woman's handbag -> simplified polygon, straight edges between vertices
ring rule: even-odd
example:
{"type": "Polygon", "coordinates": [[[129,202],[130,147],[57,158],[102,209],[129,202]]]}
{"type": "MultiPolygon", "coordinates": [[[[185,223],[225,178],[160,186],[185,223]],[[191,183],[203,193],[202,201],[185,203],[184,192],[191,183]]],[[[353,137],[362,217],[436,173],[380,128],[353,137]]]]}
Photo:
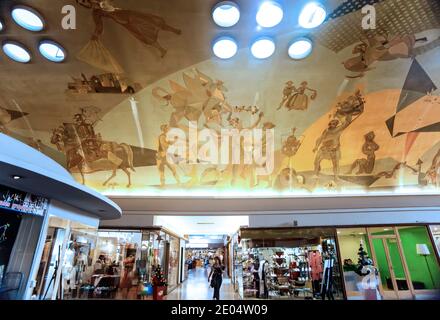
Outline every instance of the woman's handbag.
{"type": "Polygon", "coordinates": [[[210,286],[213,288],[215,288],[218,282],[217,279],[217,277],[213,276],[211,280],[210,286]]]}

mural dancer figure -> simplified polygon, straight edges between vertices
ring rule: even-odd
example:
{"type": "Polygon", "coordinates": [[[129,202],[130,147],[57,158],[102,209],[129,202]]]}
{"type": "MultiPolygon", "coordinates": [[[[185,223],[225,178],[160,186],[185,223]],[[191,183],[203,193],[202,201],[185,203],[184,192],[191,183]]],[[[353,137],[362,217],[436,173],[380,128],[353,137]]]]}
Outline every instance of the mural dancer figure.
{"type": "MultiPolygon", "coordinates": [[[[124,143],[119,143],[108,141],[103,141],[101,135],[95,133],[94,126],[98,120],[97,116],[91,122],[92,115],[89,114],[89,108],[82,108],[80,113],[74,116],[74,123],[65,123],[52,131],[51,143],[57,146],[57,149],[65,154],[67,159],[67,169],[72,173],[81,173],[82,183],[85,184],[85,174],[103,171],[112,171],[112,175],[102,184],[105,186],[115,177],[118,169],[124,170],[128,178],[127,188],[131,187],[131,171],[135,171],[133,164],[133,152],[130,146],[124,143]]],[[[89,107],[94,110],[95,108],[89,107]]]]}
{"type": "MultiPolygon", "coordinates": [[[[76,0],[79,5],[92,10],[92,14],[95,25],[95,29],[93,33],[91,41],[82,51],[77,58],[96,67],[96,62],[99,66],[103,63],[95,60],[105,59],[111,61],[116,62],[98,40],[104,32],[104,26],[103,19],[107,18],[122,26],[133,36],[138,40],[148,46],[152,46],[158,50],[162,59],[168,51],[160,45],[158,41],[159,31],[168,31],[180,35],[182,31],[167,24],[163,18],[156,15],[117,8],[113,6],[109,0],[76,0]],[[93,56],[100,53],[101,57],[93,56]]],[[[116,67],[115,73],[121,73],[122,69],[116,67]]]]}
{"type": "Polygon", "coordinates": [[[288,110],[304,110],[308,109],[309,104],[309,97],[306,93],[306,91],[311,91],[312,93],[310,97],[310,100],[315,100],[317,96],[317,91],[308,87],[308,82],[304,81],[299,85],[301,86],[297,88],[294,86],[292,81],[288,81],[283,91],[283,98],[277,110],[281,109],[284,105],[288,110]]]}
{"type": "Polygon", "coordinates": [[[169,147],[171,143],[167,139],[167,134],[169,130],[169,126],[165,124],[161,126],[162,133],[159,135],[158,140],[157,164],[160,176],[160,185],[162,188],[165,187],[165,167],[168,167],[172,173],[178,184],[180,185],[180,181],[179,177],[177,173],[176,167],[174,164],[170,164],[167,158],[167,152],[169,147]]]}
{"type": "Polygon", "coordinates": [[[339,161],[341,156],[340,147],[340,137],[344,130],[351,124],[353,120],[351,114],[348,114],[344,122],[341,125],[338,119],[334,119],[329,122],[328,127],[322,134],[320,138],[316,142],[315,148],[312,150],[315,154],[317,152],[315,159],[314,166],[315,175],[318,176],[321,170],[321,164],[322,160],[331,160],[333,168],[334,178],[337,179],[339,174],[339,161]]]}
{"type": "Polygon", "coordinates": [[[366,155],[366,159],[364,158],[355,160],[347,174],[351,174],[356,167],[358,167],[357,175],[364,174],[372,174],[375,164],[375,153],[380,147],[374,140],[376,134],[372,131],[364,135],[365,141],[362,147],[362,153],[366,155]]]}

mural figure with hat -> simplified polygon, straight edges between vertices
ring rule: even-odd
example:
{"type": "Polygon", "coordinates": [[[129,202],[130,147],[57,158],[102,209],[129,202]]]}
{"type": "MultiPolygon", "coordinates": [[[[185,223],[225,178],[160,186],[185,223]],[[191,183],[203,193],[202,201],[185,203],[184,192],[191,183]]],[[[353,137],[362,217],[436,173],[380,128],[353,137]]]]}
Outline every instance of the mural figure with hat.
{"type": "Polygon", "coordinates": [[[283,91],[283,98],[277,110],[281,109],[284,105],[289,111],[291,110],[307,110],[309,105],[309,97],[306,93],[306,91],[311,91],[310,100],[315,100],[317,97],[317,91],[308,87],[308,81],[303,81],[297,89],[294,85],[292,81],[288,81],[283,91]]]}
{"type": "Polygon", "coordinates": [[[156,159],[157,161],[157,166],[160,176],[160,186],[165,188],[165,167],[169,168],[178,184],[180,184],[180,180],[175,165],[170,163],[167,158],[168,148],[174,142],[169,142],[167,138],[167,134],[169,130],[169,126],[167,124],[163,124],[160,128],[161,129],[161,133],[158,138],[158,150],[156,159]]]}
{"type": "Polygon", "coordinates": [[[375,137],[375,132],[371,131],[364,135],[365,141],[362,147],[362,153],[367,156],[364,158],[355,160],[347,174],[351,174],[356,167],[358,167],[357,175],[364,174],[370,174],[373,172],[375,164],[375,152],[380,148],[378,144],[374,141],[375,137]]]}
{"type": "Polygon", "coordinates": [[[84,174],[105,171],[112,171],[112,175],[102,184],[105,186],[115,177],[118,169],[124,170],[128,178],[127,188],[131,186],[131,171],[135,171],[133,164],[133,152],[131,147],[124,143],[118,143],[110,141],[104,141],[100,134],[96,134],[94,127],[99,119],[96,114],[100,109],[93,107],[80,108],[81,113],[74,114],[74,123],[64,123],[57,128],[52,130],[51,143],[57,146],[57,149],[65,154],[67,159],[67,169],[72,173],[80,173],[83,185],[85,182],[84,174]]]}

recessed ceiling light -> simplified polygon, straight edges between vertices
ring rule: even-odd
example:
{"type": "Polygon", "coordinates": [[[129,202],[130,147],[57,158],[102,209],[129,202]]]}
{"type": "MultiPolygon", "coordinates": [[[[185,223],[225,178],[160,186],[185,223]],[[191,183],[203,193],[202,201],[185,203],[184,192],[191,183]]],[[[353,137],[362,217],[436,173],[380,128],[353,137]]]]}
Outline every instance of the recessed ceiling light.
{"type": "Polygon", "coordinates": [[[42,16],[35,10],[29,7],[25,6],[15,6],[12,10],[11,14],[14,21],[20,26],[30,31],[37,32],[44,30],[44,24],[42,16]]]}
{"type": "Polygon", "coordinates": [[[43,40],[45,41],[40,42],[39,49],[40,53],[47,59],[50,61],[58,63],[64,61],[66,57],[66,53],[63,47],[55,42],[53,41],[47,40],[43,40]]]}
{"type": "Polygon", "coordinates": [[[301,38],[296,40],[289,46],[288,53],[290,57],[291,58],[297,60],[303,59],[310,55],[313,49],[313,46],[312,41],[306,38],[301,38]]]}
{"type": "Polygon", "coordinates": [[[3,23],[0,19],[0,32],[3,31],[4,27],[3,23]]]}
{"type": "Polygon", "coordinates": [[[262,27],[269,28],[273,27],[277,25],[282,21],[283,17],[283,11],[282,6],[278,3],[274,1],[265,1],[260,7],[257,13],[256,19],[258,24],[262,27]]]}
{"type": "Polygon", "coordinates": [[[240,11],[238,6],[235,2],[229,1],[222,1],[217,4],[213,9],[212,14],[213,19],[216,24],[221,27],[231,27],[238,23],[240,19],[240,11]]]}
{"type": "Polygon", "coordinates": [[[391,229],[386,228],[382,229],[385,231],[389,231],[391,229]]]}
{"type": "Polygon", "coordinates": [[[3,50],[6,55],[11,59],[17,62],[23,63],[27,63],[31,60],[31,56],[29,51],[22,45],[16,42],[15,42],[8,41],[3,43],[3,50]]]}
{"type": "Polygon", "coordinates": [[[326,10],[323,5],[317,2],[311,2],[306,5],[302,10],[299,17],[299,23],[301,27],[309,29],[317,27],[323,23],[326,18],[326,10]]]}
{"type": "Polygon", "coordinates": [[[18,180],[22,179],[22,177],[18,175],[13,175],[12,178],[14,180],[18,180]]]}
{"type": "Polygon", "coordinates": [[[274,54],[275,50],[275,44],[273,40],[269,38],[260,38],[253,43],[251,47],[251,52],[254,57],[258,59],[264,59],[268,58],[274,54]]]}
{"type": "Polygon", "coordinates": [[[228,59],[232,58],[236,54],[238,50],[238,46],[236,42],[233,38],[229,37],[219,37],[215,42],[213,46],[213,51],[216,56],[221,59],[228,59]]]}

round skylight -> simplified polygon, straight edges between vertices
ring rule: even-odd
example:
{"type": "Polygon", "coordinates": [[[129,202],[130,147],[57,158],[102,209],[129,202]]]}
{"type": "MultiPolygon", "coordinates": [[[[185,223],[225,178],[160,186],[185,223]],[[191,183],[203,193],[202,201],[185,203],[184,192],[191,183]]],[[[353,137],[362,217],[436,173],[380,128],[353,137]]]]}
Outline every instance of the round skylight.
{"type": "Polygon", "coordinates": [[[50,61],[54,62],[59,63],[65,60],[66,56],[66,53],[63,47],[62,47],[58,44],[52,41],[51,41],[46,40],[41,42],[39,46],[39,50],[42,56],[43,56],[50,61]]]}
{"type": "Polygon", "coordinates": [[[303,59],[310,55],[313,49],[313,46],[312,41],[306,38],[301,38],[296,40],[289,46],[288,53],[291,58],[297,60],[303,59]]]}
{"type": "Polygon", "coordinates": [[[222,1],[217,4],[213,9],[212,14],[213,19],[216,24],[221,27],[231,27],[238,23],[240,19],[240,12],[239,8],[237,4],[231,1],[222,1]]]}
{"type": "Polygon", "coordinates": [[[301,27],[309,29],[317,27],[325,21],[326,17],[326,10],[322,4],[315,2],[311,2],[306,5],[302,10],[299,17],[299,23],[301,27]]]}
{"type": "Polygon", "coordinates": [[[274,54],[275,50],[275,44],[273,40],[269,38],[260,38],[253,43],[251,47],[251,52],[254,57],[258,59],[264,59],[268,58],[274,54]]]}
{"type": "Polygon", "coordinates": [[[274,1],[264,1],[260,7],[257,13],[256,19],[258,24],[262,27],[269,28],[273,27],[277,25],[282,21],[284,13],[282,8],[280,4],[274,1]]]}
{"type": "Polygon", "coordinates": [[[215,55],[219,58],[223,59],[227,59],[232,58],[236,54],[238,50],[238,46],[236,42],[233,38],[227,37],[222,37],[218,39],[217,39],[213,45],[213,51],[215,55]]]}
{"type": "Polygon", "coordinates": [[[25,47],[18,43],[14,42],[7,42],[3,43],[3,50],[6,55],[11,59],[17,62],[24,63],[28,63],[31,59],[31,55],[30,53],[25,47]]]}
{"type": "Polygon", "coordinates": [[[21,6],[17,6],[12,9],[11,14],[14,21],[20,26],[30,31],[36,32],[44,30],[44,24],[43,19],[39,13],[33,9],[29,7],[21,6]]]}

